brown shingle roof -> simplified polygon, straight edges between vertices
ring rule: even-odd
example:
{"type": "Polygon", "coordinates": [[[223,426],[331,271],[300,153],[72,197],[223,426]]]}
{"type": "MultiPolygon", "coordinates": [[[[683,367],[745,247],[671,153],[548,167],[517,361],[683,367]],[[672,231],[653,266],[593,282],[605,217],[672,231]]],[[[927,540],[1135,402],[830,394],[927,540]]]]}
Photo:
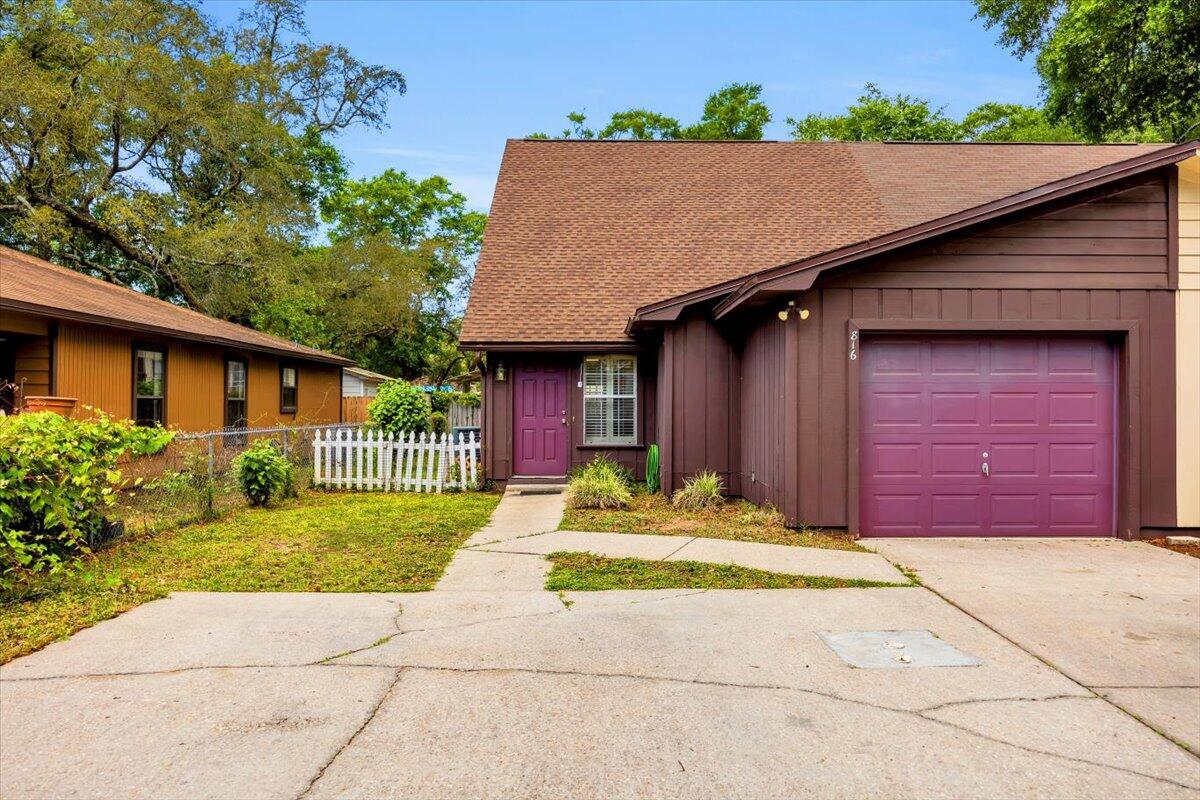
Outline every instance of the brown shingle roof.
{"type": "Polygon", "coordinates": [[[0,307],[17,308],[39,313],[135,330],[144,330],[187,339],[203,341],[342,365],[353,365],[350,360],[171,304],[123,287],[96,279],[0,245],[0,307]]]}
{"type": "Polygon", "coordinates": [[[1163,145],[1115,145],[778,142],[623,142],[511,140],[507,144],[461,336],[465,344],[584,342],[626,342],[625,322],[638,307],[928,221],[1167,146],[1163,145]]]}

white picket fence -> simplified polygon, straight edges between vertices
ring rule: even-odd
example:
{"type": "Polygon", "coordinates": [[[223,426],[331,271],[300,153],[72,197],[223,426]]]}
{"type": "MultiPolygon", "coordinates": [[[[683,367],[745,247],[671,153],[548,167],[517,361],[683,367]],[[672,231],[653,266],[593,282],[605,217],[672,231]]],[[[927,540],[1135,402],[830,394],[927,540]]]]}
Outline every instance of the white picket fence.
{"type": "Polygon", "coordinates": [[[463,435],[455,442],[448,434],[410,433],[400,435],[384,434],[381,430],[343,429],[318,430],[313,441],[313,481],[316,486],[361,490],[441,492],[445,489],[473,489],[478,483],[479,439],[473,431],[463,435]]]}

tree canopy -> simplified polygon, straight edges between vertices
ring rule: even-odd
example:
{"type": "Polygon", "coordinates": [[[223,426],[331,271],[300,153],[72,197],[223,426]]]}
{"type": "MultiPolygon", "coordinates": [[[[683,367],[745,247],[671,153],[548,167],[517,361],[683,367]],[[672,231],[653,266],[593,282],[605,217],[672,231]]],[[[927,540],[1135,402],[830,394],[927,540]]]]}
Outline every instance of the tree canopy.
{"type": "MultiPolygon", "coordinates": [[[[713,140],[757,140],[762,138],[765,126],[772,118],[769,109],[761,100],[762,85],[735,83],[721,88],[707,97],[700,118],[695,123],[685,126],[678,119],[642,108],[633,108],[613,113],[605,126],[597,130],[587,127],[587,117],[583,111],[572,112],[567,115],[569,125],[560,133],[563,139],[713,140]]],[[[534,133],[529,138],[551,138],[545,133],[534,133]]]]}
{"type": "Polygon", "coordinates": [[[1050,118],[1067,124],[1092,141],[1135,136],[1180,141],[1200,134],[1200,0],[976,0],[978,15],[988,27],[998,27],[1001,42],[1020,57],[1034,55],[1045,95],[1045,109],[1050,118]]]}
{"type": "Polygon", "coordinates": [[[382,127],[389,99],[405,93],[406,81],[399,71],[358,61],[344,46],[315,42],[305,27],[301,0],[260,0],[227,29],[216,25],[187,0],[0,0],[0,188],[0,241],[118,284],[360,360],[373,368],[412,378],[425,372],[428,359],[444,363],[446,341],[454,342],[457,300],[482,236],[484,215],[467,211],[465,198],[439,176],[418,181],[392,169],[374,178],[353,180],[334,139],[350,126],[382,127]]]}
{"type": "Polygon", "coordinates": [[[960,121],[947,116],[943,108],[933,106],[928,100],[905,94],[885,95],[875,84],[868,84],[856,102],[840,115],[810,114],[801,118],[787,118],[794,138],[801,140],[878,141],[1081,141],[1081,137],[1068,126],[1052,122],[1042,109],[1016,104],[985,103],[966,114],[960,121]]]}

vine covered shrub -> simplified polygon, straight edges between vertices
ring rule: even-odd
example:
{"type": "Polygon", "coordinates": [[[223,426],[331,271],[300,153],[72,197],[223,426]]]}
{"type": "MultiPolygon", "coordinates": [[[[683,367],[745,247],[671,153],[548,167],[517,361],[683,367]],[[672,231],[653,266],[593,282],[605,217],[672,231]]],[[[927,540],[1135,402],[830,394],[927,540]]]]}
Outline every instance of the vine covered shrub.
{"type": "Polygon", "coordinates": [[[57,572],[67,567],[72,559],[88,550],[87,541],[97,536],[105,524],[104,511],[113,505],[123,480],[117,464],[124,455],[146,455],[158,452],[170,442],[174,434],[159,427],[139,427],[127,420],[116,420],[102,413],[85,420],[70,419],[48,411],[0,418],[0,587],[10,586],[25,573],[57,572]]]}
{"type": "Polygon", "coordinates": [[[571,508],[613,510],[626,508],[632,499],[631,484],[632,477],[627,470],[611,460],[601,455],[574,472],[569,482],[566,494],[566,505],[571,508]]]}
{"type": "Polygon", "coordinates": [[[278,450],[272,440],[259,438],[234,460],[234,466],[241,491],[251,506],[265,506],[275,497],[281,494],[293,484],[294,479],[292,465],[278,450]]]}
{"type": "Polygon", "coordinates": [[[672,501],[676,507],[687,510],[695,510],[715,507],[723,504],[723,480],[713,471],[703,471],[686,480],[683,487],[674,494],[672,501]]]}
{"type": "Polygon", "coordinates": [[[435,413],[447,414],[449,409],[453,393],[441,391],[428,393],[431,411],[435,413]]]}
{"type": "Polygon", "coordinates": [[[399,434],[410,431],[425,431],[429,426],[430,406],[425,393],[405,381],[394,380],[383,383],[378,389],[378,393],[368,407],[367,414],[383,431],[395,434],[399,434]]]}
{"type": "Polygon", "coordinates": [[[433,433],[444,434],[448,432],[448,421],[446,415],[436,411],[429,415],[429,428],[433,433]]]}

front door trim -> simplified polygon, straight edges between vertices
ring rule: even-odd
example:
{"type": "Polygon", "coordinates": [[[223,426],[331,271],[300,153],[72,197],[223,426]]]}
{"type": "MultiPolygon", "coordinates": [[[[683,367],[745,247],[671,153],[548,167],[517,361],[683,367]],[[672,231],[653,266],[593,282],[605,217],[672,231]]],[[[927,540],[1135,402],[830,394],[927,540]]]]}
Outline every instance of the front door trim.
{"type": "Polygon", "coordinates": [[[1113,420],[1119,432],[1116,439],[1117,462],[1115,495],[1117,499],[1117,539],[1137,539],[1141,529],[1140,454],[1140,364],[1139,323],[1134,320],[1006,320],[874,319],[852,318],[847,322],[846,355],[848,363],[847,474],[849,531],[856,536],[860,534],[860,360],[858,356],[862,335],[872,333],[977,333],[984,335],[1003,333],[1046,333],[1109,334],[1117,354],[1117,388],[1118,408],[1113,420]]]}

